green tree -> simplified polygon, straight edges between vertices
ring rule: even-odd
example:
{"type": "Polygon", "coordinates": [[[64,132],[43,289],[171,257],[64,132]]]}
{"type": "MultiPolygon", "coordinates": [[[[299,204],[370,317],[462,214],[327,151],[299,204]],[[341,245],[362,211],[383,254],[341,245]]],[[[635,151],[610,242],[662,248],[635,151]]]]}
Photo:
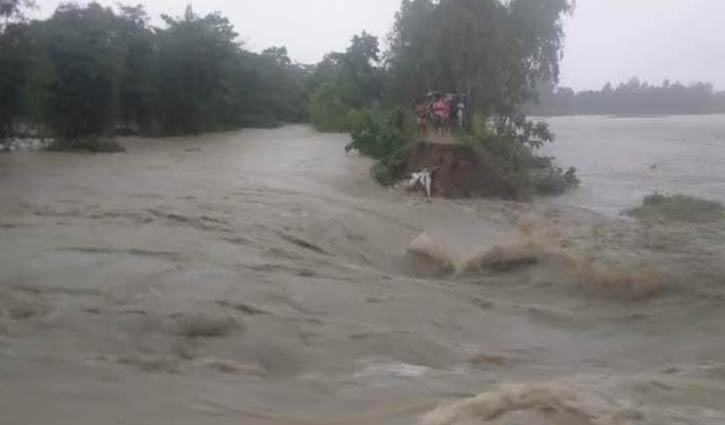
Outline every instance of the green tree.
{"type": "Polygon", "coordinates": [[[116,123],[124,127],[149,132],[153,123],[153,106],[154,86],[153,73],[156,54],[156,41],[154,33],[148,24],[149,17],[141,6],[120,6],[118,13],[120,60],[121,71],[119,77],[118,111],[115,119],[116,123]]]}
{"type": "Polygon", "coordinates": [[[53,70],[47,89],[47,100],[45,104],[46,119],[59,138],[73,139],[108,133],[112,129],[120,84],[120,76],[123,60],[120,49],[120,35],[118,21],[112,9],[103,7],[96,3],[92,3],[84,8],[71,4],[61,5],[43,27],[43,41],[48,58],[53,70]]]}
{"type": "Polygon", "coordinates": [[[262,121],[279,121],[296,122],[304,121],[306,117],[306,110],[305,82],[308,77],[308,73],[303,67],[292,63],[285,47],[272,47],[264,50],[261,54],[246,53],[247,62],[246,67],[250,73],[243,84],[248,95],[244,97],[249,101],[244,107],[245,115],[256,117],[262,121]]]}
{"type": "Polygon", "coordinates": [[[23,96],[32,68],[34,45],[29,25],[22,23],[24,10],[33,6],[33,3],[27,0],[0,0],[0,41],[0,142],[13,132],[17,119],[22,115],[25,104],[23,96]]]}
{"type": "Polygon", "coordinates": [[[561,17],[573,8],[569,0],[513,0],[506,2],[495,0],[404,0],[389,39],[390,47],[387,57],[394,91],[399,101],[411,99],[428,90],[465,93],[473,110],[486,116],[515,117],[525,101],[534,98],[536,83],[558,80],[563,33],[561,17]]]}
{"type": "MultiPolygon", "coordinates": [[[[482,163],[494,163],[501,173],[501,178],[524,192],[531,188],[554,192],[577,183],[574,170],[563,171],[549,160],[535,156],[535,150],[554,139],[547,125],[527,120],[523,112],[524,104],[537,98],[537,85],[554,86],[558,80],[563,33],[562,18],[574,8],[571,0],[403,0],[388,41],[390,48],[384,56],[386,74],[387,102],[403,107],[427,91],[466,94],[469,129],[462,139],[473,146],[482,163]]],[[[353,132],[353,144],[361,152],[373,152],[380,156],[379,146],[406,144],[405,131],[381,131],[394,128],[376,114],[367,115],[366,126],[353,132]]],[[[397,161],[389,161],[389,156],[395,157],[397,153],[384,154],[379,164],[392,164],[395,172],[397,161]]],[[[391,171],[382,175],[396,175],[391,171]]]]}
{"type": "Polygon", "coordinates": [[[317,65],[312,77],[314,88],[310,97],[310,120],[318,129],[326,131],[345,131],[351,128],[351,117],[359,110],[383,100],[384,72],[382,68],[378,66],[380,59],[379,39],[363,31],[360,35],[355,35],[345,53],[330,53],[317,65]]]}
{"type": "Polygon", "coordinates": [[[158,32],[158,53],[155,72],[156,100],[156,115],[163,134],[181,134],[229,128],[233,127],[234,114],[230,113],[234,107],[238,93],[235,84],[235,73],[239,70],[240,46],[236,40],[237,34],[228,20],[217,13],[210,14],[203,17],[197,16],[189,5],[183,18],[177,19],[164,15],[163,19],[168,27],[158,32]]]}
{"type": "Polygon", "coordinates": [[[25,56],[27,44],[27,27],[20,25],[11,25],[0,36],[0,142],[12,133],[14,125],[21,112],[22,104],[21,93],[26,81],[27,73],[30,67],[29,58],[25,56]]]}

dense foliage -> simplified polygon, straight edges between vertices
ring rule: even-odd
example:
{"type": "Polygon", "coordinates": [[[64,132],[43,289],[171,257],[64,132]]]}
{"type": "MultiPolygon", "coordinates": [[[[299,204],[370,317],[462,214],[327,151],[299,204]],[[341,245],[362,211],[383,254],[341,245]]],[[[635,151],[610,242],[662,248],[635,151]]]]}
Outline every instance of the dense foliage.
{"type": "Polygon", "coordinates": [[[550,84],[545,84],[540,88],[538,102],[527,105],[528,112],[542,116],[583,114],[608,115],[667,114],[686,114],[725,113],[725,92],[716,92],[711,84],[698,82],[687,85],[677,82],[664,81],[660,86],[650,84],[634,78],[615,87],[609,82],[601,90],[576,92],[568,87],[557,88],[550,84]]]}
{"type": "Polygon", "coordinates": [[[238,128],[242,126],[272,126],[284,121],[300,121],[305,119],[305,97],[307,69],[292,63],[283,47],[270,48],[259,54],[247,51],[237,40],[237,35],[229,21],[217,13],[198,17],[189,6],[181,18],[163,16],[165,25],[160,28],[152,27],[142,7],[121,7],[113,9],[94,3],[82,7],[71,3],[61,5],[48,20],[28,22],[18,18],[21,2],[12,0],[13,9],[6,12],[0,2],[0,10],[9,23],[0,34],[0,138],[31,126],[46,128],[58,139],[101,140],[100,136],[120,131],[159,135],[169,135],[238,128]]]}
{"type": "Polygon", "coordinates": [[[379,46],[377,38],[364,32],[352,39],[350,47],[343,53],[329,53],[316,67],[311,81],[312,91],[309,106],[309,115],[311,123],[323,131],[346,131],[351,129],[355,123],[355,119],[362,109],[381,102],[383,98],[384,71],[377,65],[380,59],[379,54],[379,46]]]}
{"type": "Polygon", "coordinates": [[[385,109],[381,108],[373,108],[356,112],[351,122],[351,133],[352,142],[346,146],[346,152],[354,149],[362,154],[377,160],[371,171],[372,176],[381,184],[387,186],[393,184],[401,178],[404,171],[404,158],[406,150],[415,142],[415,125],[406,111],[400,108],[385,109]]]}
{"type": "MultiPolygon", "coordinates": [[[[501,173],[501,179],[510,182],[521,194],[532,193],[558,194],[579,183],[574,169],[564,170],[556,166],[550,159],[537,157],[535,151],[554,139],[546,124],[529,121],[523,114],[523,106],[537,98],[536,86],[543,81],[554,85],[558,81],[563,32],[561,18],[574,7],[568,0],[507,0],[403,0],[382,65],[370,59],[367,66],[378,66],[365,75],[382,76],[385,88],[384,96],[362,84],[353,84],[363,96],[356,96],[357,100],[382,102],[406,108],[414,98],[430,91],[465,94],[467,102],[468,128],[458,136],[474,147],[482,163],[494,165],[501,173]]],[[[379,160],[375,167],[376,175],[395,176],[399,166],[400,148],[381,153],[381,146],[406,144],[410,138],[379,113],[372,113],[363,122],[365,128],[352,131],[353,146],[361,152],[379,160]]],[[[323,85],[320,91],[329,101],[329,108],[342,116],[341,112],[360,105],[343,100],[342,91],[323,85]]],[[[338,80],[355,82],[344,67],[337,65],[335,75],[338,80]]],[[[330,65],[323,63],[317,69],[328,69],[330,65]]],[[[352,126],[348,118],[344,126],[352,126]]]]}
{"type": "Polygon", "coordinates": [[[557,81],[563,34],[561,17],[573,7],[568,0],[513,0],[509,1],[487,0],[404,0],[393,31],[390,36],[390,50],[387,57],[391,75],[391,90],[399,101],[411,99],[429,90],[464,93],[473,109],[486,116],[495,115],[509,117],[517,113],[521,104],[535,94],[534,89],[536,81],[557,81]]]}
{"type": "Polygon", "coordinates": [[[564,169],[556,165],[553,158],[538,155],[535,151],[546,143],[553,141],[554,137],[545,123],[533,123],[520,117],[517,119],[525,121],[513,126],[504,125],[504,129],[496,127],[502,125],[500,120],[486,120],[479,116],[474,121],[471,132],[463,137],[464,142],[473,147],[481,159],[499,174],[499,180],[509,183],[512,197],[525,198],[536,194],[545,195],[558,195],[573,187],[577,187],[580,182],[573,167],[564,169]]]}

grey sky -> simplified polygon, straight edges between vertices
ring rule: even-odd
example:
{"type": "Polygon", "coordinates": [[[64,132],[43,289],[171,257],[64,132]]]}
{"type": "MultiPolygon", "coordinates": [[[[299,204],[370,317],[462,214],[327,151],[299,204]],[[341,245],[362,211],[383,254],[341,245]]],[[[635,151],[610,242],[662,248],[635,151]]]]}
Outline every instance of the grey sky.
{"type": "MultiPolygon", "coordinates": [[[[720,89],[725,89],[725,0],[578,0],[575,16],[567,19],[564,61],[562,65],[562,84],[579,89],[598,88],[608,81],[618,83],[632,76],[657,83],[666,78],[685,82],[700,80],[712,82],[720,89]]],[[[384,37],[392,25],[400,0],[206,0],[193,2],[198,13],[219,10],[232,21],[249,49],[260,50],[271,45],[286,45],[293,59],[306,63],[316,63],[326,52],[344,49],[352,36],[364,29],[373,34],[384,37]]],[[[135,0],[129,3],[144,3],[153,18],[162,13],[181,16],[188,0],[135,0]]],[[[53,11],[59,0],[37,0],[40,9],[36,14],[44,17],[53,11]]],[[[117,0],[101,0],[106,4],[116,4],[117,0]]]]}

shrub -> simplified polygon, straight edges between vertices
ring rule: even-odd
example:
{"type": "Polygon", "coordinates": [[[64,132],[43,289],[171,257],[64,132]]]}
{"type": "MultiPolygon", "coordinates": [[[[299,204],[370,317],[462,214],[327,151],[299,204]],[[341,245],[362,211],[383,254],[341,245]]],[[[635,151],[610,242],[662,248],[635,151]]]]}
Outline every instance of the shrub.
{"type": "Polygon", "coordinates": [[[644,197],[642,206],[625,211],[626,215],[642,219],[663,219],[676,221],[697,222],[707,222],[720,220],[725,217],[725,209],[721,203],[685,195],[678,195],[668,196],[655,192],[656,193],[644,197]]]}
{"type": "Polygon", "coordinates": [[[47,149],[51,151],[74,152],[109,153],[122,152],[126,151],[124,147],[112,138],[98,137],[83,137],[85,138],[65,139],[57,139],[50,144],[47,149]]]}
{"type": "Polygon", "coordinates": [[[348,114],[352,108],[345,104],[338,95],[338,91],[334,85],[330,84],[323,84],[314,91],[310,97],[309,110],[309,117],[312,124],[317,130],[325,132],[344,132],[349,130],[348,114]]]}
{"type": "Polygon", "coordinates": [[[483,147],[473,145],[472,149],[476,156],[479,163],[493,178],[493,183],[496,187],[493,192],[501,194],[505,199],[514,200],[525,200],[531,197],[533,193],[529,176],[525,173],[515,170],[508,164],[483,147]]]}
{"type": "Polygon", "coordinates": [[[404,177],[405,169],[405,157],[407,150],[403,148],[394,154],[380,160],[375,163],[371,169],[371,173],[374,179],[383,186],[390,186],[398,182],[404,177]]]}
{"type": "Polygon", "coordinates": [[[414,132],[410,119],[401,109],[372,108],[363,110],[356,110],[349,116],[352,127],[351,134],[352,142],[346,146],[346,151],[357,150],[362,154],[377,160],[371,170],[371,175],[381,184],[388,187],[403,178],[406,147],[410,145],[414,132]]]}
{"type": "Polygon", "coordinates": [[[571,188],[579,187],[580,181],[576,174],[576,169],[572,167],[565,171],[560,167],[550,165],[542,170],[535,170],[530,173],[533,187],[536,193],[543,195],[559,195],[571,188]]]}
{"type": "Polygon", "coordinates": [[[482,164],[494,168],[502,184],[510,186],[513,198],[525,198],[533,194],[548,195],[558,195],[580,184],[575,168],[563,169],[555,164],[554,158],[535,154],[537,149],[554,139],[545,123],[536,123],[520,118],[509,120],[502,119],[488,120],[482,117],[475,117],[472,126],[472,133],[462,136],[463,142],[472,146],[482,164]]]}
{"type": "Polygon", "coordinates": [[[347,152],[355,148],[362,154],[378,160],[388,159],[398,154],[401,149],[413,139],[408,117],[401,109],[393,109],[373,108],[361,111],[354,116],[355,120],[351,133],[352,142],[346,148],[347,152]]]}

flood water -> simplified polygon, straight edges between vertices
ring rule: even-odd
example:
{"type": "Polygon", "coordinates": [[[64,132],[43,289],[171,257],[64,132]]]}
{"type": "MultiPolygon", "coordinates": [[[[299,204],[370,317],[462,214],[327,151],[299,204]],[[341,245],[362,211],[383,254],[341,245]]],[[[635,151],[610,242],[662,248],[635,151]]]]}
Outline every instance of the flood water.
{"type": "Polygon", "coordinates": [[[725,202],[725,115],[697,115],[693,116],[615,117],[584,116],[551,118],[547,120],[557,137],[556,142],[545,149],[548,154],[556,156],[562,165],[573,165],[578,169],[583,182],[582,188],[556,200],[564,203],[588,208],[611,215],[616,215],[624,209],[639,205],[643,196],[657,191],[670,194],[681,193],[725,202]]]}
{"type": "Polygon", "coordinates": [[[369,177],[370,160],[343,152],[348,136],[318,133],[304,126],[169,139],[127,139],[127,153],[104,155],[22,152],[0,155],[0,424],[205,424],[334,425],[342,424],[513,425],[719,425],[725,423],[725,282],[725,224],[641,223],[616,217],[620,209],[638,204],[642,195],[656,189],[722,199],[723,117],[679,117],[658,119],[559,118],[551,122],[560,139],[551,148],[562,160],[580,168],[583,188],[565,197],[522,203],[487,200],[431,200],[376,185],[369,177]],[[409,243],[426,233],[431,259],[407,253],[409,243]],[[457,258],[455,270],[439,268],[436,259],[457,258]]]}

